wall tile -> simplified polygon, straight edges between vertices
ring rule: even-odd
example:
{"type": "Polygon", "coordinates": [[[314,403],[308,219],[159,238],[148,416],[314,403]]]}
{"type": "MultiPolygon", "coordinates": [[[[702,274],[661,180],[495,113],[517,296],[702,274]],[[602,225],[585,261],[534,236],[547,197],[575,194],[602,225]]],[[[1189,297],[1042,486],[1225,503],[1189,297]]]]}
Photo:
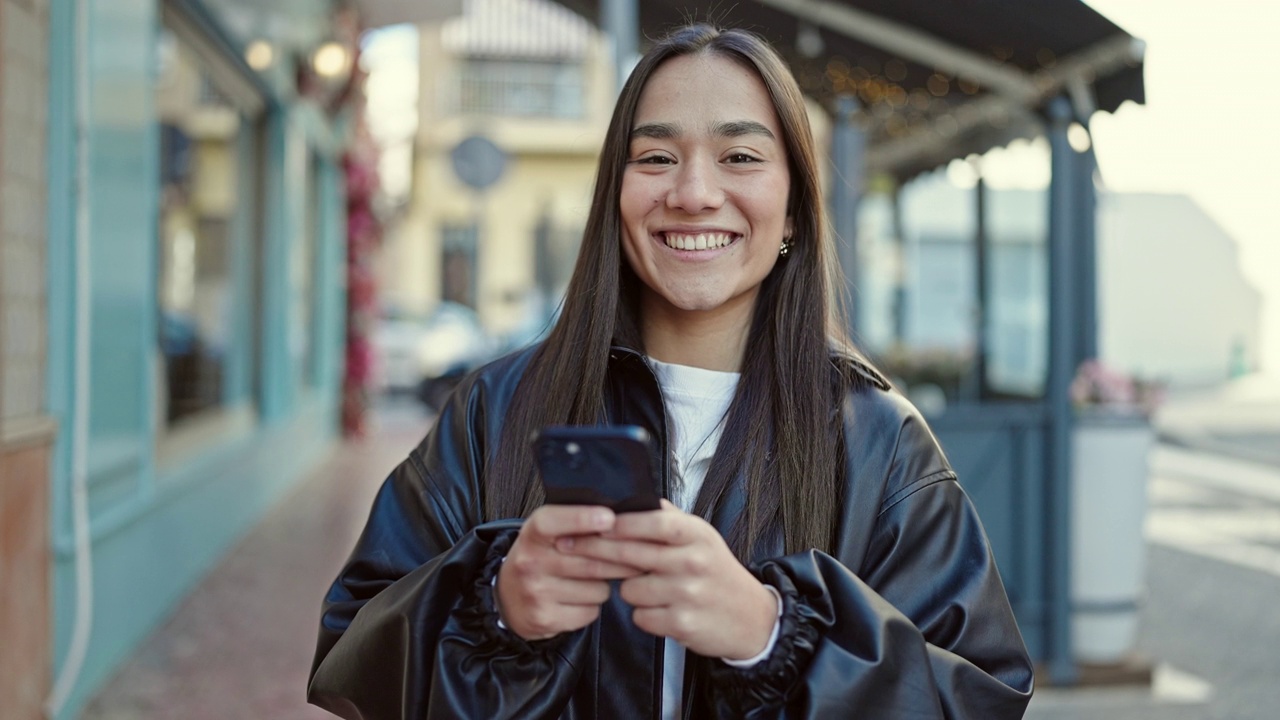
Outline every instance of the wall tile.
{"type": "Polygon", "coordinates": [[[0,0],[0,124],[0,250],[0,415],[8,419],[38,414],[41,410],[45,344],[44,307],[45,180],[44,155],[47,146],[44,123],[47,94],[47,3],[43,0],[0,0]]]}
{"type": "Polygon", "coordinates": [[[51,663],[48,644],[49,612],[51,601],[48,595],[50,558],[47,541],[48,533],[47,446],[30,446],[7,452],[0,446],[0,586],[6,589],[0,596],[0,628],[4,629],[5,640],[0,645],[0,698],[4,698],[4,717],[31,720],[41,717],[40,706],[49,687],[48,669],[51,663]]]}

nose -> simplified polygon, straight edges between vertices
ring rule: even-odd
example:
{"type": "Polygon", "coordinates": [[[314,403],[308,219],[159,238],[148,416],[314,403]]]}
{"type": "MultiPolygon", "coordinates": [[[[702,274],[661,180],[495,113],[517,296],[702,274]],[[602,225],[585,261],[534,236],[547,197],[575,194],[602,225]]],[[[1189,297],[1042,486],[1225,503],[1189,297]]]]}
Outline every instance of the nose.
{"type": "Polygon", "coordinates": [[[667,194],[667,204],[669,208],[682,210],[689,213],[697,213],[718,208],[724,202],[724,194],[717,177],[714,160],[695,158],[689,158],[680,164],[673,178],[674,183],[667,194]]]}

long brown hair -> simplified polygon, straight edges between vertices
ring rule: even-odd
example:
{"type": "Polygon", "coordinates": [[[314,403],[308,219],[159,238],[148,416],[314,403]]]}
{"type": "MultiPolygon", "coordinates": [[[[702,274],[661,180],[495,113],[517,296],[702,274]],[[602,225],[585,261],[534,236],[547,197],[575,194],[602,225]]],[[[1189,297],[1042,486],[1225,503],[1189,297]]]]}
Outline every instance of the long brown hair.
{"type": "Polygon", "coordinates": [[[745,477],[746,507],[728,539],[736,555],[745,561],[755,541],[781,521],[785,550],[831,549],[840,497],[843,450],[838,417],[846,376],[832,367],[832,340],[850,350],[832,293],[836,270],[821,197],[814,145],[802,94],[782,59],[762,39],[745,31],[694,25],[677,30],[652,47],[633,70],[618,99],[601,154],[592,204],[579,254],[558,322],[532,357],[506,417],[496,456],[485,470],[485,519],[526,516],[545,501],[526,442],[533,431],[547,424],[594,424],[605,416],[604,393],[609,352],[615,342],[641,351],[639,281],[621,253],[619,197],[637,103],[647,81],[659,66],[674,57],[713,52],[756,72],[765,84],[784,136],[791,178],[789,212],[794,221],[791,248],[764,280],[756,303],[737,390],[728,413],[723,438],[692,511],[708,518],[736,478],[745,477]]]}

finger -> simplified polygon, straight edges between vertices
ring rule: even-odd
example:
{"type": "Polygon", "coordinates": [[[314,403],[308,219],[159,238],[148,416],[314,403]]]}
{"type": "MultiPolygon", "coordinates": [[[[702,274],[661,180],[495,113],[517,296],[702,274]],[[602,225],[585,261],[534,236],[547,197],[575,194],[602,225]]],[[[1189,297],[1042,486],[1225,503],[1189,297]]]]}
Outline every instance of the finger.
{"type": "MultiPolygon", "coordinates": [[[[590,557],[562,553],[557,557],[553,570],[553,574],[565,578],[605,580],[610,579],[624,579],[633,577],[643,574],[644,570],[630,566],[590,557]]],[[[557,548],[566,541],[572,542],[572,538],[562,538],[557,544],[557,548]]]]}
{"type": "Polygon", "coordinates": [[[565,606],[564,621],[566,626],[564,631],[569,632],[580,629],[589,625],[595,621],[599,616],[601,608],[599,604],[586,605],[565,606]]]}
{"type": "Polygon", "coordinates": [[[629,604],[636,608],[647,607],[665,607],[673,605],[683,593],[679,592],[678,585],[666,576],[655,574],[647,574],[624,580],[619,587],[620,597],[629,604]]]}
{"type": "Polygon", "coordinates": [[[679,641],[686,637],[689,633],[690,627],[693,623],[686,619],[688,615],[668,607],[644,607],[634,609],[632,613],[632,620],[635,625],[651,635],[662,637],[670,637],[679,641]]]}
{"type": "MultiPolygon", "coordinates": [[[[603,559],[565,552],[577,538],[566,536],[558,539],[549,539],[556,544],[529,543],[516,545],[508,555],[503,565],[503,572],[511,572],[522,578],[525,584],[535,582],[544,577],[559,577],[591,580],[624,579],[640,574],[645,571],[631,566],[611,562],[603,559]]],[[[584,539],[593,536],[577,536],[584,539]]]]}
{"type": "Polygon", "coordinates": [[[598,506],[564,505],[548,504],[537,509],[529,518],[522,529],[528,531],[549,544],[558,536],[592,534],[611,530],[615,522],[615,515],[609,508],[598,506]]]}
{"type": "Polygon", "coordinates": [[[509,628],[518,635],[528,640],[548,639],[562,633],[575,631],[594,622],[600,613],[600,604],[587,605],[558,605],[540,609],[526,616],[503,618],[509,628]]]}
{"type": "Polygon", "coordinates": [[[613,537],[661,543],[672,545],[686,545],[696,541],[701,535],[706,525],[700,518],[683,512],[672,506],[658,511],[627,513],[617,517],[608,535],[613,537]]]}
{"type": "Polygon", "coordinates": [[[583,536],[574,538],[563,538],[557,542],[557,547],[562,553],[589,558],[612,564],[631,567],[646,572],[658,572],[665,568],[667,555],[669,548],[661,544],[643,541],[627,540],[594,536],[583,536]]]}
{"type": "Polygon", "coordinates": [[[604,581],[553,577],[545,577],[534,582],[526,583],[512,589],[512,602],[526,608],[535,609],[541,613],[560,605],[598,605],[608,600],[611,593],[610,584],[604,581]]]}
{"type": "Polygon", "coordinates": [[[611,594],[611,587],[607,582],[591,580],[583,580],[568,578],[555,578],[548,591],[547,597],[563,605],[574,606],[597,606],[608,601],[611,594]]]}

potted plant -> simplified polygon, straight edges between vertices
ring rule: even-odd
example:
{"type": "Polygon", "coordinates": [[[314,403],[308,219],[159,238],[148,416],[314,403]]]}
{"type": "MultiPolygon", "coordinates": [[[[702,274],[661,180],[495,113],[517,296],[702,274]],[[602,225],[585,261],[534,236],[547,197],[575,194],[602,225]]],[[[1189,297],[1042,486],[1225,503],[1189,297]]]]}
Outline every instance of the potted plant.
{"type": "Polygon", "coordinates": [[[892,346],[875,358],[877,367],[891,378],[925,414],[940,414],[946,405],[958,402],[961,398],[963,381],[973,368],[973,354],[971,349],[958,349],[942,347],[911,347],[900,343],[892,346]]]}
{"type": "Polygon", "coordinates": [[[1080,663],[1108,665],[1122,663],[1132,654],[1136,642],[1139,604],[1144,584],[1145,560],[1144,523],[1147,505],[1148,454],[1155,439],[1150,417],[1162,397],[1163,387],[1120,372],[1093,359],[1081,364],[1070,389],[1075,411],[1072,466],[1072,532],[1071,587],[1073,656],[1080,663]]]}

